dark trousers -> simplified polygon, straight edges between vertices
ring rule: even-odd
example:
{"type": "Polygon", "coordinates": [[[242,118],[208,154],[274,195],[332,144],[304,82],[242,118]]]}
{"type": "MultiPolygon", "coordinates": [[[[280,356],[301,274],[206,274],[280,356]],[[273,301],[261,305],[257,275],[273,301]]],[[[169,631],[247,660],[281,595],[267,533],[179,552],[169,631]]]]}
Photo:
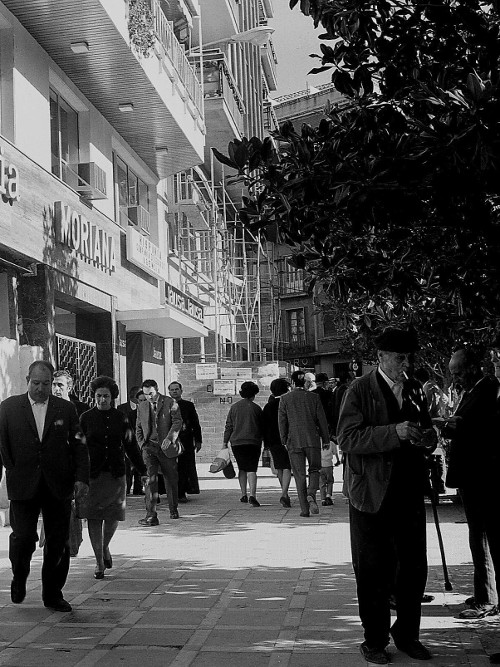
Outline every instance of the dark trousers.
{"type": "Polygon", "coordinates": [[[178,474],[179,478],[178,485],[178,493],[179,497],[184,497],[186,493],[197,494],[200,492],[197,472],[196,467],[195,451],[193,443],[183,443],[184,447],[184,451],[178,458],[178,474]]]}
{"type": "Polygon", "coordinates": [[[321,466],[321,450],[319,446],[317,448],[311,447],[304,447],[300,449],[289,450],[288,452],[296,486],[299,501],[302,512],[309,512],[309,504],[307,501],[307,495],[312,495],[314,498],[319,488],[319,473],[321,466]],[[307,485],[306,466],[306,460],[308,464],[309,483],[307,485]]]}
{"type": "Polygon", "coordinates": [[[388,645],[391,619],[389,600],[391,593],[395,594],[398,615],[392,629],[403,639],[418,639],[420,624],[422,596],[424,592],[427,576],[426,533],[426,516],[423,496],[407,497],[402,490],[400,494],[389,491],[379,511],[373,514],[359,511],[350,504],[350,524],[352,559],[357,585],[359,612],[364,630],[365,640],[370,647],[383,648],[388,645]]]}
{"type": "Polygon", "coordinates": [[[497,604],[500,597],[500,528],[499,524],[500,504],[497,488],[497,480],[489,482],[483,479],[483,483],[479,487],[477,484],[464,486],[460,490],[469,530],[469,542],[474,568],[474,599],[479,604],[497,604]]]}
{"type": "Polygon", "coordinates": [[[9,551],[13,574],[16,579],[25,581],[30,571],[30,564],[32,555],[35,550],[38,538],[37,531],[37,523],[41,510],[45,531],[45,543],[43,551],[42,580],[42,599],[46,602],[52,602],[60,600],[63,596],[62,591],[68,575],[70,559],[69,538],[69,532],[71,508],[71,498],[61,500],[52,495],[46,484],[42,481],[35,496],[28,500],[10,500],[10,520],[12,531],[10,536],[9,551]]]}
{"type": "Polygon", "coordinates": [[[143,460],[146,466],[149,480],[145,490],[145,498],[147,517],[156,516],[156,507],[158,500],[158,474],[161,469],[166,489],[168,504],[171,512],[177,510],[178,504],[178,481],[177,458],[168,458],[162,451],[158,444],[147,443],[143,446],[142,451],[143,460]]]}
{"type": "Polygon", "coordinates": [[[127,494],[131,492],[135,495],[142,495],[142,485],[141,476],[138,470],[135,469],[131,464],[127,456],[125,457],[126,469],[126,490],[127,494]]]}

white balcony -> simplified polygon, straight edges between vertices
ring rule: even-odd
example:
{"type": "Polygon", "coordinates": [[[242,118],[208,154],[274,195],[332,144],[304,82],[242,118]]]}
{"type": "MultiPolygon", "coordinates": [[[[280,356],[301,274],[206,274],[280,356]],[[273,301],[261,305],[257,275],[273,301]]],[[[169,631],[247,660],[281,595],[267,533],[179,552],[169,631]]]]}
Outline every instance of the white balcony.
{"type": "Polygon", "coordinates": [[[106,182],[106,173],[96,164],[91,162],[89,163],[81,163],[77,165],[75,170],[78,176],[78,180],[75,189],[82,196],[91,200],[107,199],[106,182]]]}
{"type": "Polygon", "coordinates": [[[127,207],[127,215],[129,223],[139,228],[144,234],[149,235],[150,233],[150,214],[143,206],[139,205],[127,207]]]}

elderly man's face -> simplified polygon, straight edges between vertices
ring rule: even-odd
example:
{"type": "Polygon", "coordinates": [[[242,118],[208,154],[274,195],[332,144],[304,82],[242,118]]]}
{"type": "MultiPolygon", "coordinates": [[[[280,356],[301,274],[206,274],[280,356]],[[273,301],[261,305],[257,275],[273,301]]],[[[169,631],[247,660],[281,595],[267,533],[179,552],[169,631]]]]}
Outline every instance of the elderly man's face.
{"type": "Polygon", "coordinates": [[[490,357],[494,367],[495,377],[500,380],[500,348],[493,348],[490,352],[490,357]]]}
{"type": "Polygon", "coordinates": [[[468,390],[472,388],[476,382],[477,376],[480,372],[480,369],[468,364],[463,350],[459,350],[452,355],[449,364],[449,370],[453,384],[456,388],[461,389],[468,390]]]}
{"type": "Polygon", "coordinates": [[[68,381],[68,378],[64,376],[58,376],[53,378],[52,385],[52,393],[56,396],[65,400],[70,400],[69,394],[71,387],[68,381]]]}
{"type": "Polygon", "coordinates": [[[28,393],[31,399],[36,402],[45,402],[50,395],[52,382],[52,375],[48,368],[41,365],[37,365],[32,369],[31,373],[27,378],[27,385],[28,393]]]}
{"type": "Polygon", "coordinates": [[[406,373],[413,361],[413,353],[405,353],[385,351],[378,351],[378,357],[380,368],[393,382],[401,382],[405,380],[407,376],[406,373]]]}

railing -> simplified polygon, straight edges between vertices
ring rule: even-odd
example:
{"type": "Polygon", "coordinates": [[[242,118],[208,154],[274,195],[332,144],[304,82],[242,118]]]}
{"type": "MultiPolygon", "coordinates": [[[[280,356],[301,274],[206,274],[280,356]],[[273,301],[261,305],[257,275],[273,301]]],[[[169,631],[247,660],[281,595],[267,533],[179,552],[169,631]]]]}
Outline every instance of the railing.
{"type": "Polygon", "coordinates": [[[265,131],[270,132],[279,130],[279,122],[272,103],[268,101],[265,101],[263,106],[264,116],[264,127],[265,131]]]}
{"type": "Polygon", "coordinates": [[[217,97],[223,98],[239,130],[243,131],[243,115],[245,111],[243,100],[235,80],[229,68],[228,68],[224,54],[218,50],[214,51],[208,51],[204,53],[203,68],[203,77],[205,89],[205,99],[217,97]]]}
{"type": "Polygon", "coordinates": [[[151,7],[154,15],[155,23],[155,30],[157,37],[164,49],[166,55],[171,61],[179,77],[186,88],[188,93],[200,114],[203,112],[203,106],[202,87],[200,82],[193,67],[186,56],[183,48],[180,44],[175,36],[174,31],[172,26],[161,9],[160,5],[158,0],[151,0],[151,7]]]}

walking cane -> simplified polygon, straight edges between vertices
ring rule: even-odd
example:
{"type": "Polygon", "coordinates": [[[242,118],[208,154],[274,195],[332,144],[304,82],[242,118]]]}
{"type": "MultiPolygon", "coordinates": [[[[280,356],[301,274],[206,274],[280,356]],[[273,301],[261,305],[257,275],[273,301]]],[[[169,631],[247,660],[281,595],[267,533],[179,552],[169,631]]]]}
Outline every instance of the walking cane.
{"type": "Polygon", "coordinates": [[[443,541],[439,521],[437,506],[437,502],[438,494],[436,490],[436,481],[435,477],[436,473],[436,465],[435,457],[432,456],[430,480],[431,491],[430,496],[431,504],[438,540],[442,564],[444,580],[444,586],[446,591],[452,591],[453,587],[450,581],[446,561],[443,541]]]}

